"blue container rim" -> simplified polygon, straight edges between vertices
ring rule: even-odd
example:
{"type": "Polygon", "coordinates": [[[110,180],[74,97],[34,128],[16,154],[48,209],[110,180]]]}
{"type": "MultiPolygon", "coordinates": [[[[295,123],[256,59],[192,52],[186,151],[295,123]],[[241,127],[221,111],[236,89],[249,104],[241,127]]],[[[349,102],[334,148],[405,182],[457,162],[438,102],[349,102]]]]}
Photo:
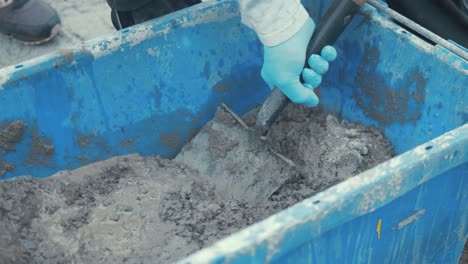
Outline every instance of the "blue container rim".
{"type": "Polygon", "coordinates": [[[129,44],[130,48],[137,45],[146,40],[156,37],[163,37],[171,31],[180,28],[194,27],[194,26],[215,21],[218,22],[223,22],[240,15],[235,1],[229,0],[224,0],[222,1],[211,1],[202,3],[177,12],[169,16],[165,16],[112,33],[101,37],[86,41],[79,47],[63,49],[40,56],[0,69],[0,90],[4,89],[10,83],[14,83],[20,80],[29,78],[34,75],[43,72],[56,68],[69,66],[84,62],[90,63],[95,60],[111,54],[116,51],[121,50],[124,44],[129,44]],[[223,16],[219,16],[217,13],[212,11],[214,7],[223,10],[223,16]],[[190,13],[190,21],[186,20],[190,13]]]}

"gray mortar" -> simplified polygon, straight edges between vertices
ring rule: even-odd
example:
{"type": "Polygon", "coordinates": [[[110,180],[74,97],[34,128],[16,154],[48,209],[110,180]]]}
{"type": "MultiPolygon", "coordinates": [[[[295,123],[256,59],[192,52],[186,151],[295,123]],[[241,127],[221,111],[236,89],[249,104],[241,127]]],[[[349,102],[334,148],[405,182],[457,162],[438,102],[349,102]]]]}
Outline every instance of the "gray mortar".
{"type": "MultiPolygon", "coordinates": [[[[250,205],[233,200],[220,199],[212,182],[207,181],[198,172],[179,163],[153,156],[143,157],[136,155],[118,157],[86,166],[70,172],[62,172],[45,179],[22,177],[0,182],[0,263],[170,263],[211,244],[215,241],[265,218],[334,184],[384,161],[393,155],[393,150],[387,140],[376,129],[348,123],[316,110],[289,106],[271,130],[270,140],[275,147],[301,167],[304,173],[291,178],[262,205],[250,205]]],[[[245,121],[252,123],[252,113],[245,121]]]]}
{"type": "Polygon", "coordinates": [[[270,145],[261,140],[259,134],[237,121],[225,108],[221,108],[215,113],[215,118],[206,125],[176,157],[175,161],[197,170],[201,176],[215,185],[217,196],[226,201],[231,201],[232,199],[254,205],[264,202],[288,180],[297,176],[299,172],[293,162],[276,153],[270,145]]]}

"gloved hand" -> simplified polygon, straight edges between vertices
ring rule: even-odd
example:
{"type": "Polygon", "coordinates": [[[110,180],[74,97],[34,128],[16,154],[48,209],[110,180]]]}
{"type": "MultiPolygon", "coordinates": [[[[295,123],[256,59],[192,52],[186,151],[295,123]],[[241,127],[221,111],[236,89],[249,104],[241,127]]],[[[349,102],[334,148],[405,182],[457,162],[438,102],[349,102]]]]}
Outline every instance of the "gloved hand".
{"type": "Polygon", "coordinates": [[[264,47],[264,62],[261,73],[262,77],[267,83],[271,89],[278,87],[293,103],[302,104],[311,107],[316,106],[319,100],[313,90],[321,84],[322,76],[328,71],[329,63],[336,59],[337,53],[333,47],[327,46],[321,51],[321,56],[314,54],[308,60],[309,68],[304,68],[304,64],[306,59],[306,50],[312,35],[315,29],[315,23],[309,18],[299,32],[286,41],[276,46],[270,47],[264,47]],[[300,83],[300,78],[301,72],[305,83],[300,83]]]}

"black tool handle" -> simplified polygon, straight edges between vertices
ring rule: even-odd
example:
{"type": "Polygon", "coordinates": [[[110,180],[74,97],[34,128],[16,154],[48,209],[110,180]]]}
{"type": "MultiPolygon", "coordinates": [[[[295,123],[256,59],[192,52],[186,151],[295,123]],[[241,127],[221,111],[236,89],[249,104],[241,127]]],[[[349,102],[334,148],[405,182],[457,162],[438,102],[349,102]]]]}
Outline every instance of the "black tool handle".
{"type": "MultiPolygon", "coordinates": [[[[321,50],[327,45],[333,45],[338,38],[345,29],[360,8],[368,0],[334,0],[322,18],[312,37],[307,49],[305,66],[307,66],[307,59],[313,54],[320,54],[321,50]]],[[[281,112],[289,102],[289,100],[278,88],[274,88],[270,95],[263,104],[257,117],[256,127],[260,132],[262,136],[265,136],[273,123],[281,112]]]]}

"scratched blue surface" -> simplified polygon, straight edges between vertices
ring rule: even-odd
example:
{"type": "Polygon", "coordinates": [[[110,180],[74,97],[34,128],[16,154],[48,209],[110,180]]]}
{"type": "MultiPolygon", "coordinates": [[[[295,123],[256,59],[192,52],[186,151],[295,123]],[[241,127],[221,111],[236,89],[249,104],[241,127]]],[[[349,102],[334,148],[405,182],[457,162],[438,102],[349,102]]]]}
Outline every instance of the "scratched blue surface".
{"type": "Polygon", "coordinates": [[[464,171],[460,166],[416,188],[402,197],[396,199],[389,204],[373,212],[350,221],[302,245],[276,260],[272,263],[379,263],[383,264],[404,263],[458,263],[458,259],[464,244],[459,234],[461,221],[454,216],[460,215],[460,210],[464,210],[465,224],[468,196],[466,189],[468,178],[460,172],[464,171]],[[424,214],[403,228],[397,229],[398,224],[403,220],[424,209],[424,214]],[[379,219],[382,219],[381,236],[379,240],[376,230],[379,219]],[[443,177],[451,177],[449,182],[443,177]],[[447,204],[449,198],[451,203],[447,204]]]}
{"type": "MultiPolygon", "coordinates": [[[[217,106],[223,101],[240,115],[260,104],[269,92],[259,74],[262,58],[262,49],[253,32],[241,25],[235,1],[220,1],[199,6],[89,42],[72,50],[66,50],[24,63],[19,68],[11,67],[0,70],[0,123],[22,119],[27,125],[22,140],[15,146],[16,150],[0,156],[0,161],[10,161],[16,168],[3,179],[21,175],[48,176],[60,170],[76,168],[92,162],[127,153],[156,154],[172,158],[196,131],[211,118],[217,106]],[[52,141],[54,148],[53,155],[40,157],[40,162],[31,161],[33,136],[52,141]]],[[[339,113],[346,119],[380,127],[400,154],[467,123],[468,117],[468,63],[438,46],[431,46],[392,23],[367,5],[336,43],[339,56],[330,69],[320,90],[320,104],[326,110],[339,113]]],[[[431,180],[421,183],[419,173],[407,169],[410,163],[427,169],[428,164],[414,159],[389,170],[386,176],[402,172],[407,173],[396,198],[387,197],[373,209],[356,211],[359,197],[350,200],[346,211],[338,210],[305,225],[291,228],[280,242],[272,263],[455,263],[467,237],[467,140],[450,142],[450,152],[440,152],[446,155],[458,153],[458,164],[443,161],[444,156],[433,157],[434,164],[430,166],[431,180]],[[413,214],[424,209],[425,214],[400,230],[391,229],[413,214]],[[376,237],[376,221],[383,218],[381,240],[376,237]]],[[[235,263],[262,263],[270,251],[264,242],[244,241],[256,253],[229,255],[221,250],[218,254],[219,264],[229,260],[235,263]]],[[[305,1],[313,17],[317,18],[325,11],[329,1],[305,1]]],[[[309,212],[291,211],[303,215],[309,212]]]]}
{"type": "MultiPolygon", "coordinates": [[[[26,62],[24,67],[11,72],[7,69],[1,72],[6,75],[11,75],[0,91],[0,122],[20,119],[28,124],[24,141],[16,145],[17,151],[8,153],[4,159],[15,164],[17,168],[5,177],[28,174],[38,177],[48,176],[60,170],[75,168],[91,162],[116,155],[137,152],[144,154],[159,154],[165,157],[173,157],[185,143],[187,138],[211,118],[217,106],[222,100],[239,112],[244,112],[261,102],[268,91],[259,75],[261,47],[252,32],[240,25],[236,6],[231,4],[221,4],[211,8],[215,20],[226,20],[222,23],[214,22],[185,27],[178,26],[177,19],[169,17],[151,25],[145,32],[158,31],[171,27],[164,36],[144,39],[136,47],[126,41],[139,32],[135,29],[100,40],[94,41],[74,51],[64,51],[50,56],[30,65],[26,62]],[[45,164],[31,164],[27,161],[30,154],[30,133],[35,128],[42,135],[52,140],[56,151],[53,157],[45,157],[45,164]],[[91,51],[106,52],[115,40],[123,42],[116,51],[97,58],[91,51]],[[233,18],[222,18],[227,14],[233,18]]],[[[180,19],[202,20],[206,8],[198,8],[194,11],[179,15],[180,19]]]]}

